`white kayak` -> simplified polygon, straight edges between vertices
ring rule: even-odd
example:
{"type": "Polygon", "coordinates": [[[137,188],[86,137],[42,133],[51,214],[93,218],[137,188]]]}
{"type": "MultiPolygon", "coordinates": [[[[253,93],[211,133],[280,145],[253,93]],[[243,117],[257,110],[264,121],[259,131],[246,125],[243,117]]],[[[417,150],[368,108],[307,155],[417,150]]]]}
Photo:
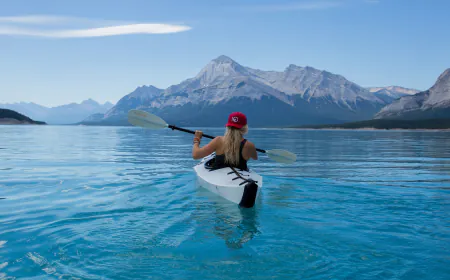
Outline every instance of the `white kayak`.
{"type": "Polygon", "coordinates": [[[249,208],[253,207],[263,184],[261,176],[251,170],[247,171],[228,167],[217,169],[212,169],[211,164],[215,158],[215,152],[207,157],[203,158],[201,162],[194,167],[197,176],[197,180],[201,186],[218,195],[230,201],[240,205],[242,207],[249,208]]]}

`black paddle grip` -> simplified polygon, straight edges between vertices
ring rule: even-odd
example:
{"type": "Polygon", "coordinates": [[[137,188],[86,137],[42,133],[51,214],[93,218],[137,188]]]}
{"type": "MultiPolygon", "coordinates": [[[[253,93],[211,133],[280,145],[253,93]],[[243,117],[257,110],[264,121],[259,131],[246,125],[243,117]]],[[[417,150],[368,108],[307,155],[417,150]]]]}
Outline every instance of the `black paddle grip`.
{"type": "MultiPolygon", "coordinates": [[[[190,130],[182,128],[177,127],[173,125],[168,125],[168,128],[171,128],[173,130],[177,130],[185,132],[192,134],[195,134],[195,131],[190,130]]],[[[202,136],[206,138],[212,139],[216,138],[214,137],[209,135],[203,134],[202,136]]]]}

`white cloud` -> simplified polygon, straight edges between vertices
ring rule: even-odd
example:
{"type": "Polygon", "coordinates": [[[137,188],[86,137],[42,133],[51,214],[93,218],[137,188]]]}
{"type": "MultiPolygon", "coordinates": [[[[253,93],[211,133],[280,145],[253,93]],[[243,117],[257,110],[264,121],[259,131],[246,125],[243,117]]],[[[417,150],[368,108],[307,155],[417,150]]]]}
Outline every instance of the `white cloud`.
{"type": "Polygon", "coordinates": [[[4,27],[0,26],[0,35],[10,35],[33,36],[38,37],[61,38],[72,38],[95,37],[113,36],[131,34],[161,34],[176,33],[186,31],[191,28],[187,26],[162,24],[133,24],[129,25],[125,25],[106,27],[85,29],[71,30],[40,30],[17,27],[4,27]]]}
{"type": "Polygon", "coordinates": [[[192,29],[186,25],[182,25],[159,23],[129,23],[98,20],[70,17],[48,16],[19,16],[17,17],[0,17],[0,35],[9,35],[28,36],[54,38],[72,38],[95,37],[113,36],[131,34],[165,34],[182,32],[192,29]],[[52,28],[30,28],[30,26],[43,25],[47,25],[52,28]],[[60,27],[64,24],[74,26],[70,29],[60,27]]]}
{"type": "Polygon", "coordinates": [[[276,11],[285,11],[308,10],[320,10],[334,8],[339,6],[343,3],[335,1],[311,1],[307,2],[291,3],[277,4],[259,5],[248,8],[255,11],[275,12],[276,11]]]}

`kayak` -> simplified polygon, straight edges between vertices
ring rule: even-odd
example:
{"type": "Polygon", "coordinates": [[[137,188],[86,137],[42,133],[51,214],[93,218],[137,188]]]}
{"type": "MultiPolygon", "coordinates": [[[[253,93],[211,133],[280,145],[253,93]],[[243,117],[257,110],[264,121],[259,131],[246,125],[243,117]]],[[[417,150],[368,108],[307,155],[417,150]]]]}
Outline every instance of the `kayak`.
{"type": "Polygon", "coordinates": [[[262,177],[251,170],[247,171],[228,167],[217,169],[212,168],[212,164],[215,158],[215,153],[212,154],[202,159],[201,162],[194,167],[197,177],[197,181],[200,186],[224,198],[245,208],[249,208],[253,207],[262,187],[262,177]]]}
{"type": "Polygon", "coordinates": [[[246,171],[234,168],[226,167],[218,169],[214,169],[212,166],[215,158],[215,153],[212,154],[202,159],[200,163],[194,166],[194,167],[199,185],[208,190],[242,207],[247,208],[253,207],[258,196],[263,183],[261,176],[251,170],[246,171]]]}

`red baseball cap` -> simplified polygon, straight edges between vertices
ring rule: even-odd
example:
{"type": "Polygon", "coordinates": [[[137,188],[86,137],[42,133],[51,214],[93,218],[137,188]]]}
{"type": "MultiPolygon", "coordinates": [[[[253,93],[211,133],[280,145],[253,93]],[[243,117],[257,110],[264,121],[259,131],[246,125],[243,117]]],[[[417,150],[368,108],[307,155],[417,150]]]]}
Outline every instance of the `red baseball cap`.
{"type": "Polygon", "coordinates": [[[229,115],[227,125],[226,123],[226,127],[235,127],[239,129],[246,125],[247,125],[247,119],[245,115],[243,113],[239,112],[234,112],[229,115]]]}

